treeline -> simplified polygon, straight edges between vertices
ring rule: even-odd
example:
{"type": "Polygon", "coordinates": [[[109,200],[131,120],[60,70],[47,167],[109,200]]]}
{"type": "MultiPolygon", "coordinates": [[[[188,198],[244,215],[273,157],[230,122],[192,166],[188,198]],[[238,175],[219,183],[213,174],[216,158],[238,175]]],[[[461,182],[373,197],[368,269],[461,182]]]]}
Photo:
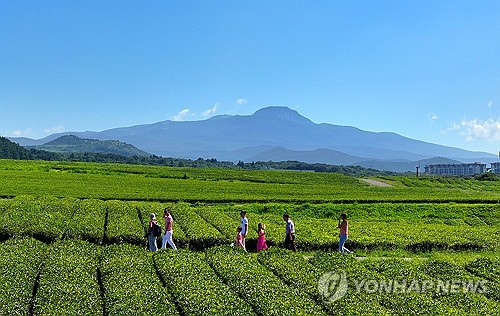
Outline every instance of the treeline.
{"type": "Polygon", "coordinates": [[[319,163],[308,163],[297,161],[283,161],[279,162],[269,161],[265,162],[259,161],[258,162],[246,163],[239,161],[236,165],[244,169],[255,169],[257,170],[268,169],[291,170],[296,171],[305,171],[322,172],[339,173],[356,176],[385,175],[396,175],[399,173],[387,171],[382,171],[374,169],[370,169],[359,166],[331,165],[319,163]]]}
{"type": "Polygon", "coordinates": [[[27,149],[15,143],[4,137],[0,137],[0,159],[34,160],[59,161],[95,162],[106,163],[114,163],[182,167],[207,168],[230,168],[235,169],[239,168],[249,170],[263,170],[270,169],[340,173],[355,176],[392,175],[397,173],[364,168],[360,166],[341,166],[315,163],[315,164],[294,161],[272,162],[274,161],[245,163],[241,161],[236,164],[226,161],[219,161],[215,158],[207,159],[199,158],[195,160],[178,158],[164,157],[154,155],[146,156],[126,156],[109,153],[95,153],[91,152],[79,153],[56,153],[43,150],[33,149],[27,149]]]}
{"type": "Polygon", "coordinates": [[[34,160],[57,161],[99,162],[104,163],[120,163],[129,164],[152,165],[179,167],[200,167],[236,168],[237,166],[231,162],[221,162],[214,159],[204,159],[200,158],[196,160],[183,159],[179,158],[167,158],[154,155],[146,156],[127,156],[111,153],[104,153],[88,152],[80,153],[76,152],[70,153],[56,153],[32,148],[27,149],[15,143],[4,137],[0,137],[0,158],[5,159],[34,160]]]}

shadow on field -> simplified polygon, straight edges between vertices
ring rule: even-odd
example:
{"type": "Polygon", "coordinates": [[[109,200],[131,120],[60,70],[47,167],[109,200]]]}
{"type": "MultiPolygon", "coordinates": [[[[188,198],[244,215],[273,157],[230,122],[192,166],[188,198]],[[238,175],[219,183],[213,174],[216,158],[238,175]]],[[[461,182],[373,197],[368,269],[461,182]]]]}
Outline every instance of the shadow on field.
{"type": "MultiPolygon", "coordinates": [[[[391,243],[362,243],[348,240],[346,243],[347,248],[355,251],[364,250],[362,251],[392,250],[403,249],[408,252],[419,253],[447,250],[458,251],[477,251],[486,250],[486,246],[473,243],[464,243],[450,244],[439,242],[426,241],[404,245],[399,245],[391,243]]],[[[23,237],[30,237],[38,240],[46,244],[51,244],[57,240],[66,239],[74,239],[83,240],[98,245],[129,244],[147,248],[147,238],[139,238],[136,236],[129,236],[125,235],[109,238],[105,235],[101,238],[96,238],[96,236],[83,234],[72,235],[68,234],[59,235],[42,233],[37,232],[16,234],[0,231],[0,243],[12,238],[23,237]]],[[[231,244],[233,241],[226,238],[199,238],[201,239],[174,238],[174,242],[178,248],[183,248],[195,251],[202,251],[217,246],[231,244]]],[[[306,251],[319,251],[334,252],[338,251],[338,243],[317,243],[305,242],[298,240],[296,243],[297,250],[306,251]]],[[[256,252],[257,239],[246,239],[246,248],[248,252],[256,252]]],[[[283,241],[277,242],[274,240],[267,240],[266,242],[269,247],[283,247],[283,241]]],[[[161,248],[162,239],[160,236],[157,240],[158,249],[161,248]]]]}

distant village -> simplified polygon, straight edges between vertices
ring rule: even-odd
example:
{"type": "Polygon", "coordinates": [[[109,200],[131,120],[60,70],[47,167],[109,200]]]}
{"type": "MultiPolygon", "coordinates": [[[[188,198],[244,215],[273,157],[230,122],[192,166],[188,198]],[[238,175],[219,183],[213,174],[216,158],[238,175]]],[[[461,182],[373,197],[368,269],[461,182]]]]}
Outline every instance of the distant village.
{"type": "Polygon", "coordinates": [[[487,168],[487,164],[476,162],[474,163],[452,164],[438,164],[426,165],[424,168],[424,173],[428,174],[439,175],[458,175],[469,176],[481,174],[488,172],[493,173],[500,174],[500,162],[495,162],[490,164],[491,168],[487,168]]]}

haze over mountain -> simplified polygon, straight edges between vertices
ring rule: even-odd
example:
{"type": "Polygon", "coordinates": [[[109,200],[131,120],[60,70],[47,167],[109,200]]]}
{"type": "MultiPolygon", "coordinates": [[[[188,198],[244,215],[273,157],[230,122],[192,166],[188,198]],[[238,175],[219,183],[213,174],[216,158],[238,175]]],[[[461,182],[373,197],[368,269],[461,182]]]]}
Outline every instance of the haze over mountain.
{"type": "Polygon", "coordinates": [[[438,159],[433,159],[434,163],[441,162],[478,162],[489,163],[498,159],[491,153],[476,152],[414,140],[391,132],[374,132],[364,131],[355,127],[334,125],[325,123],[317,124],[302,116],[297,111],[281,106],[272,106],[258,110],[252,115],[222,115],[199,121],[172,121],[168,120],[156,123],[117,128],[96,132],[70,132],[54,134],[39,140],[20,138],[9,138],[24,146],[40,145],[64,135],[75,135],[79,137],[103,140],[118,140],[135,146],[143,151],[166,157],[173,157],[195,159],[199,157],[233,161],[272,161],[294,160],[312,163],[322,163],[346,165],[362,165],[380,169],[401,171],[402,166],[413,166],[403,168],[410,171],[427,159],[442,157],[438,159]]]}

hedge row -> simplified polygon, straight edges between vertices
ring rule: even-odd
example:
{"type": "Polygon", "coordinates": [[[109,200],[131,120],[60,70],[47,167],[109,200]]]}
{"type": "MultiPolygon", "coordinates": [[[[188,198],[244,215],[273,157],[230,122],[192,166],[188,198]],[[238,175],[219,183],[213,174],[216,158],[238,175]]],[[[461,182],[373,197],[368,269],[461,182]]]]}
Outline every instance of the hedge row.
{"type": "Polygon", "coordinates": [[[113,245],[103,248],[101,270],[106,315],[174,315],[178,314],[175,306],[170,296],[160,281],[156,273],[151,254],[144,249],[140,247],[132,245],[113,245]]]}
{"type": "Polygon", "coordinates": [[[244,301],[230,288],[222,282],[205,260],[205,254],[201,252],[195,252],[184,250],[177,251],[161,251],[155,254],[154,259],[159,272],[167,287],[172,293],[179,305],[181,310],[184,315],[254,315],[252,308],[244,301]]]}
{"type": "MultiPolygon", "coordinates": [[[[437,298],[444,301],[448,304],[456,308],[462,307],[464,302],[467,302],[467,305],[475,306],[475,310],[485,313],[493,308],[493,309],[500,310],[500,288],[498,283],[498,279],[495,280],[497,281],[487,282],[486,285],[485,293],[467,293],[456,295],[440,296],[437,298]]],[[[467,280],[476,281],[483,280],[483,278],[472,274],[464,268],[455,263],[444,260],[432,260],[425,263],[421,268],[425,273],[435,280],[444,280],[448,279],[457,280],[467,280]]]]}
{"type": "Polygon", "coordinates": [[[223,280],[228,285],[251,305],[256,313],[262,315],[318,315],[327,314],[308,295],[303,292],[299,288],[291,287],[286,284],[269,270],[260,264],[254,255],[246,253],[240,248],[233,248],[226,246],[221,246],[212,248],[206,251],[206,257],[209,264],[223,280]]]}
{"type": "Polygon", "coordinates": [[[30,311],[33,289],[37,286],[39,270],[47,253],[48,249],[47,245],[39,241],[29,238],[14,238],[0,244],[0,315],[28,315],[30,311]]]}
{"type": "Polygon", "coordinates": [[[100,247],[87,242],[76,240],[65,240],[59,241],[52,245],[49,255],[42,268],[40,277],[38,290],[35,297],[33,315],[56,315],[64,311],[65,314],[72,315],[103,315],[103,304],[97,271],[98,271],[100,247]]]}
{"type": "MultiPolygon", "coordinates": [[[[51,242],[63,238],[81,239],[97,243],[128,243],[145,246],[145,233],[149,219],[149,214],[153,212],[157,214],[159,222],[163,225],[163,210],[167,204],[155,203],[113,201],[81,200],[70,198],[57,198],[20,196],[10,200],[0,200],[0,239],[5,239],[11,236],[31,236],[44,241],[51,242]]],[[[407,205],[387,206],[388,210],[381,207],[351,205],[345,208],[353,211],[353,218],[358,211],[360,218],[350,220],[350,234],[346,246],[359,250],[386,249],[403,249],[416,252],[436,250],[481,250],[498,251],[500,244],[498,236],[498,226],[487,225],[497,219],[497,206],[461,205],[472,210],[479,210],[477,216],[450,218],[432,217],[431,206],[417,205],[413,206],[417,214],[414,219],[408,214],[413,208],[407,205]],[[399,208],[401,212],[396,218],[379,219],[376,214],[395,213],[399,208]]],[[[257,226],[259,222],[266,225],[266,237],[269,245],[280,245],[284,238],[284,224],[281,213],[286,205],[274,203],[267,205],[192,205],[185,203],[170,204],[174,220],[174,240],[179,247],[187,247],[198,250],[229,243],[233,240],[240,222],[240,211],[247,208],[249,221],[248,250],[255,249],[254,244],[257,238],[257,226]]],[[[314,212],[308,206],[304,206],[305,214],[301,216],[298,212],[292,216],[296,229],[296,242],[299,249],[308,250],[336,250],[338,242],[337,218],[315,218],[306,214],[314,212]]],[[[450,204],[448,214],[458,207],[450,204]]],[[[469,214],[463,210],[458,214],[469,214]]]]}
{"type": "Polygon", "coordinates": [[[62,238],[69,221],[73,214],[76,200],[74,199],[66,199],[63,201],[55,198],[45,197],[36,198],[25,196],[20,196],[14,199],[5,201],[3,211],[0,215],[1,229],[2,234],[10,236],[17,236],[21,235],[28,236],[32,236],[42,240],[47,240],[49,241],[62,238]]]}
{"type": "Polygon", "coordinates": [[[336,253],[322,253],[318,252],[310,262],[323,272],[334,271],[337,273],[344,273],[348,282],[348,292],[344,297],[333,303],[337,310],[342,310],[342,306],[347,306],[348,313],[359,314],[370,314],[372,310],[380,311],[380,314],[395,314],[399,315],[420,314],[448,314],[451,310],[437,303],[427,295],[414,292],[406,293],[393,292],[388,294],[386,291],[371,293],[364,290],[357,291],[356,282],[361,282],[364,280],[368,282],[390,282],[393,278],[387,278],[380,274],[365,267],[352,256],[342,256],[336,253]]]}
{"type": "MultiPolygon", "coordinates": [[[[323,272],[333,271],[346,273],[350,292],[337,304],[344,304],[349,307],[360,308],[365,308],[370,305],[374,308],[381,306],[390,314],[462,314],[465,308],[476,314],[489,314],[493,310],[498,310],[498,286],[488,282],[488,288],[492,285],[497,287],[490,288],[484,293],[477,293],[461,290],[457,293],[448,293],[444,290],[437,291],[436,289],[422,292],[418,292],[418,288],[424,281],[436,284],[441,281],[463,280],[477,281],[482,280],[469,273],[461,266],[442,260],[423,260],[415,259],[411,260],[397,259],[382,259],[358,261],[353,256],[342,256],[331,253],[318,252],[310,262],[323,272]],[[420,282],[417,286],[417,290],[392,292],[378,291],[374,293],[359,292],[353,293],[356,286],[351,280],[359,283],[360,279],[365,280],[375,280],[378,284],[396,282],[409,286],[414,281],[420,282]]],[[[360,311],[353,310],[352,313],[368,313],[370,308],[368,310],[360,311]]]]}
{"type": "Polygon", "coordinates": [[[107,215],[107,219],[106,234],[105,238],[106,242],[115,243],[128,243],[138,245],[144,245],[144,236],[143,225],[140,216],[140,210],[136,207],[137,203],[133,202],[111,201],[106,201],[107,215]]]}
{"type": "Polygon", "coordinates": [[[152,254],[142,247],[128,244],[101,246],[79,240],[62,240],[49,245],[31,238],[12,238],[0,243],[0,315],[57,315],[61,314],[86,315],[176,315],[207,315],[216,314],[233,315],[362,314],[400,315],[417,314],[479,314],[493,314],[499,310],[499,261],[494,257],[482,257],[459,264],[447,259],[417,259],[371,257],[360,260],[354,256],[323,252],[309,253],[293,252],[275,247],[259,253],[245,253],[240,249],[227,246],[217,246],[202,252],[195,252],[185,249],[160,251],[152,254]],[[382,291],[369,292],[356,290],[362,280],[371,280],[387,284],[391,281],[406,282],[430,280],[436,283],[442,280],[488,281],[486,291],[477,293],[462,291],[455,293],[431,291],[420,293],[416,291],[389,293],[382,291]],[[318,286],[327,284],[328,291],[335,290],[335,283],[323,282],[328,273],[345,274],[348,289],[346,295],[331,303],[318,286]]]}
{"type": "Polygon", "coordinates": [[[65,234],[67,238],[80,239],[99,244],[103,241],[106,212],[106,207],[105,202],[99,200],[90,199],[86,200],[80,200],[75,202],[75,211],[66,230],[65,234]]]}
{"type": "MultiPolygon", "coordinates": [[[[204,249],[209,247],[228,243],[229,240],[219,231],[212,225],[206,221],[191,208],[188,204],[182,203],[177,203],[173,209],[173,214],[174,222],[181,227],[189,242],[190,247],[196,249],[204,249]]],[[[175,235],[175,227],[174,229],[174,237],[175,235]]]]}

